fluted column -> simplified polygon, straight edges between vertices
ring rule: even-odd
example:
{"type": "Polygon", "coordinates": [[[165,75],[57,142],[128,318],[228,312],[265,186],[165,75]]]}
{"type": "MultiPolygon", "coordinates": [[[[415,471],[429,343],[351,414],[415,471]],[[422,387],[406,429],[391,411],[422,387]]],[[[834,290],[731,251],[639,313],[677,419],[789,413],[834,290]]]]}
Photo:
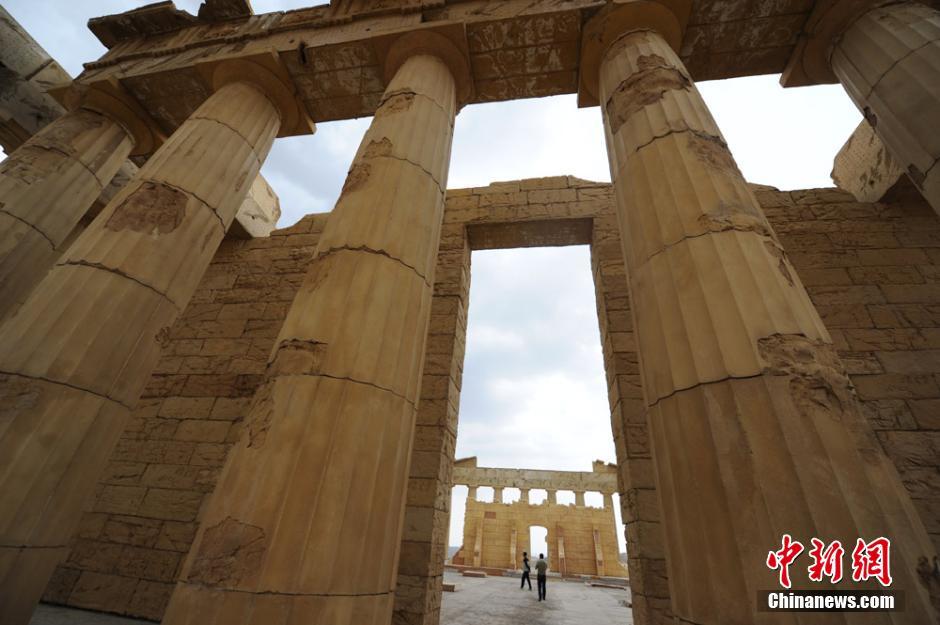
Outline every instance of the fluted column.
{"type": "Polygon", "coordinates": [[[0,330],[0,470],[0,610],[4,624],[26,623],[56,563],[66,553],[68,540],[82,509],[157,359],[170,326],[183,310],[267,155],[280,124],[279,111],[259,89],[243,82],[223,86],[190,116],[80,236],[15,315],[0,330]]]}
{"type": "Polygon", "coordinates": [[[575,491],[575,506],[585,506],[585,495],[584,491],[575,491]]]}
{"type": "Polygon", "coordinates": [[[427,52],[433,40],[408,57],[397,44],[389,55],[400,59],[354,160],[341,195],[320,238],[317,251],[271,353],[265,378],[247,415],[244,437],[232,450],[196,536],[163,622],[170,625],[222,622],[237,612],[241,623],[272,625],[301,622],[357,625],[388,623],[392,611],[410,454],[438,246],[457,98],[453,72],[443,60],[427,52]]]}
{"type": "Polygon", "coordinates": [[[50,123],[0,163],[0,321],[15,312],[57,259],[63,243],[124,162],[134,146],[133,137],[125,127],[109,116],[81,107],[50,123]]]}
{"type": "Polygon", "coordinates": [[[940,90],[940,10],[915,2],[903,2],[872,9],[856,19],[836,41],[830,56],[831,67],[852,100],[863,113],[892,156],[902,166],[933,208],[940,214],[940,165],[940,90]]]}
{"type": "MultiPolygon", "coordinates": [[[[908,623],[933,622],[928,596],[914,573],[918,557],[932,553],[932,546],[894,470],[859,414],[858,402],[828,334],[685,68],[667,41],[653,30],[631,31],[643,25],[632,22],[618,32],[603,28],[611,14],[603,11],[587,26],[585,40],[603,44],[597,89],[604,120],[634,317],[666,540],[674,613],[682,622],[728,625],[791,621],[790,617],[776,619],[756,613],[757,590],[777,587],[776,573],[766,567],[767,552],[779,548],[783,532],[805,540],[818,536],[853,546],[857,538],[891,537],[895,588],[905,591],[908,623]]],[[[804,566],[789,569],[797,587],[811,587],[804,566]]],[[[874,615],[844,614],[845,623],[868,622],[874,615]]],[[[874,622],[890,622],[892,617],[879,614],[874,622]]]]}

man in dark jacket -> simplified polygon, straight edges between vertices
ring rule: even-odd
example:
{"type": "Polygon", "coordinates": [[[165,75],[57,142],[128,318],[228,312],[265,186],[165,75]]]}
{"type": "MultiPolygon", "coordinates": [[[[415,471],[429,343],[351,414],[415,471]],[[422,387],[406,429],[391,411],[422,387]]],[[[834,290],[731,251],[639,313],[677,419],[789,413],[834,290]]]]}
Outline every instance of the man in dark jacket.
{"type": "Polygon", "coordinates": [[[528,557],[527,552],[523,552],[522,580],[520,587],[522,590],[528,581],[528,585],[530,592],[532,589],[530,577],[530,566],[528,557]]]}

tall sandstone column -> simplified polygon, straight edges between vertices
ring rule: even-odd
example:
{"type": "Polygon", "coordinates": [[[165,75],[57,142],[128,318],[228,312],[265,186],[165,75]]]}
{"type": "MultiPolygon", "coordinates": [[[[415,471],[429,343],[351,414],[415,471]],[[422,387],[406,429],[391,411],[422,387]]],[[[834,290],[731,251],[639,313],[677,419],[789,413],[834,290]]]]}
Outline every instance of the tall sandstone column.
{"type": "MultiPolygon", "coordinates": [[[[808,543],[812,537],[841,541],[850,552],[857,538],[891,537],[894,589],[905,592],[906,612],[899,620],[889,614],[841,615],[840,623],[934,623],[930,600],[916,573],[917,559],[934,551],[898,477],[861,417],[858,402],[827,332],[682,63],[660,32],[666,32],[677,48],[679,28],[660,4],[636,3],[618,11],[602,11],[586,28],[582,71],[593,71],[605,126],[633,310],[663,521],[674,615],[683,623],[727,625],[793,622],[792,615],[757,613],[757,591],[778,588],[777,573],[766,566],[767,552],[779,549],[783,533],[808,543]]],[[[805,564],[789,567],[795,588],[810,588],[805,564]]]]}
{"type": "Polygon", "coordinates": [[[843,34],[836,39],[830,58],[831,67],[852,100],[863,113],[892,156],[902,166],[933,208],[940,214],[940,75],[940,10],[915,2],[902,2],[879,7],[868,11],[852,22],[843,34]]]}
{"type": "Polygon", "coordinates": [[[152,149],[153,141],[135,137],[135,128],[150,135],[144,113],[137,110],[129,98],[94,90],[85,105],[52,122],[17,149],[0,166],[0,321],[14,313],[60,255],[62,244],[137,145],[146,150],[152,149]]]}
{"type": "Polygon", "coordinates": [[[392,77],[352,165],[342,193],[321,236],[315,257],[272,350],[265,378],[247,415],[245,434],[231,453],[201,524],[164,619],[166,625],[233,622],[272,625],[301,622],[358,625],[387,624],[391,618],[415,414],[421,376],[457,98],[455,72],[446,61],[462,59],[443,37],[415,34],[402,37],[389,51],[387,68],[392,77]]]}
{"type": "Polygon", "coordinates": [[[0,612],[4,625],[26,624],[56,564],[67,551],[66,545],[88,496],[152,370],[170,326],[184,308],[262,165],[282,121],[279,109],[255,85],[238,82],[223,85],[189,117],[80,236],[16,314],[0,330],[0,514],[0,612]]]}

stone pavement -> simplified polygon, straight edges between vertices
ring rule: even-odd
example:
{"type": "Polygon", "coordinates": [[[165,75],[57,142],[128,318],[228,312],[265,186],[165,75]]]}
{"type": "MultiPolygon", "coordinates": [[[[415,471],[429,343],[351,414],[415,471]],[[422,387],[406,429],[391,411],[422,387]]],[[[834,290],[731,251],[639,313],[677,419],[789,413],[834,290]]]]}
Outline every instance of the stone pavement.
{"type": "MultiPolygon", "coordinates": [[[[444,582],[456,584],[456,592],[444,592],[441,616],[441,625],[555,625],[633,625],[631,610],[622,602],[630,602],[630,591],[586,586],[584,583],[548,578],[547,602],[539,603],[533,579],[533,591],[519,591],[519,578],[502,577],[468,578],[451,571],[445,571],[444,582]]],[[[150,625],[150,621],[132,619],[71,608],[40,604],[29,625],[150,625]]]]}
{"type": "Polygon", "coordinates": [[[538,603],[534,578],[532,592],[519,590],[519,579],[502,577],[468,578],[451,571],[445,571],[444,582],[456,584],[456,592],[444,592],[441,613],[441,625],[517,625],[522,622],[528,625],[633,625],[631,610],[622,602],[630,602],[630,591],[587,586],[583,583],[549,578],[547,588],[547,602],[538,603]]]}

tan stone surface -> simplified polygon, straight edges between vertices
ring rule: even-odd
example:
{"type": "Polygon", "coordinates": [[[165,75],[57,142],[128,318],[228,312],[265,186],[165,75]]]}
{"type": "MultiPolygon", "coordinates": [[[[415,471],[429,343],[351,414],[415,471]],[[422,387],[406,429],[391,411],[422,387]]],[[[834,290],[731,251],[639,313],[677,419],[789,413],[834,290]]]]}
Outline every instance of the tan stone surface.
{"type": "Polygon", "coordinates": [[[831,177],[836,186],[850,193],[860,202],[878,202],[892,188],[906,172],[899,166],[875,133],[870,123],[863,119],[835,157],[831,177]]]}
{"type": "MultiPolygon", "coordinates": [[[[13,623],[25,623],[75,527],[81,510],[154,366],[170,326],[185,306],[248,190],[245,180],[254,180],[278,130],[278,112],[260,91],[241,82],[226,86],[210,99],[171,137],[72,246],[19,312],[0,328],[0,369],[3,373],[0,393],[9,407],[0,421],[0,600],[0,610],[13,623]],[[219,161],[218,152],[230,157],[219,161]]],[[[147,495],[140,505],[164,507],[164,498],[147,495]]]]}
{"type": "Polygon", "coordinates": [[[275,343],[262,384],[246,419],[246,432],[228,460],[164,618],[167,624],[202,622],[249,604],[252,608],[249,622],[272,623],[271,612],[289,608],[293,615],[337,623],[384,623],[391,616],[409,460],[428,324],[456,102],[454,80],[447,66],[436,57],[420,54],[406,59],[387,86],[385,99],[362,142],[340,198],[318,242],[317,252],[275,343]]]}
{"type": "MultiPolygon", "coordinates": [[[[673,609],[677,617],[692,622],[750,623],[758,618],[753,603],[732,600],[774,585],[773,573],[763,564],[768,545],[779,543],[781,526],[795,535],[823,535],[850,544],[859,536],[895,536],[896,585],[911,594],[908,610],[924,621],[934,618],[928,595],[914,572],[917,558],[933,549],[896,473],[861,416],[856,398],[829,335],[680,60],[666,42],[653,31],[627,33],[609,47],[600,70],[600,92],[638,342],[669,565],[673,609]],[[700,575],[703,565],[712,572],[707,580],[700,575]],[[710,541],[691,540],[692,536],[710,536],[710,541]],[[876,509],[868,504],[874,497],[882,506],[876,509]],[[811,467],[799,459],[815,458],[811,467]],[[799,481],[800,493],[789,487],[799,481]]],[[[801,570],[793,583],[804,588],[809,582],[801,570]]]]}
{"type": "MultiPolygon", "coordinates": [[[[560,4],[555,0],[490,0],[375,2],[352,0],[294,11],[242,16],[221,22],[199,19],[164,3],[141,8],[123,14],[93,19],[89,26],[110,51],[85,71],[82,81],[117,77],[169,129],[179,124],[206,96],[206,87],[197,77],[192,65],[216,58],[276,50],[287,66],[313,120],[323,121],[372,115],[381,99],[384,86],[379,40],[389,34],[454,25],[465,31],[472,66],[473,102],[488,102],[577,92],[582,25],[605,0],[575,0],[560,4]]],[[[669,2],[688,10],[681,53],[696,80],[706,80],[782,72],[813,5],[805,0],[762,0],[748,3],[719,0],[669,2]]]]}
{"type": "Polygon", "coordinates": [[[60,254],[63,243],[126,159],[133,145],[131,138],[120,124],[96,112],[80,109],[54,121],[22,145],[0,164],[0,320],[16,311],[60,254]]]}
{"type": "Polygon", "coordinates": [[[537,554],[533,554],[530,543],[530,528],[537,525],[547,528],[548,558],[552,571],[571,576],[581,575],[626,577],[628,571],[619,562],[619,550],[616,535],[616,522],[612,508],[585,507],[583,503],[572,505],[560,505],[547,501],[534,506],[521,500],[511,503],[483,502],[468,498],[466,507],[462,547],[453,557],[453,563],[457,564],[516,570],[522,569],[522,551],[529,552],[533,569],[537,554]],[[564,536],[564,565],[560,564],[558,538],[564,536]],[[468,551],[469,545],[480,545],[480,558],[468,551]]]}
{"type": "MultiPolygon", "coordinates": [[[[616,467],[598,460],[594,462],[592,472],[556,471],[548,470],[477,467],[476,457],[456,460],[453,473],[453,484],[458,485],[487,486],[494,487],[494,493],[501,495],[504,487],[513,488],[571,490],[577,492],[593,491],[605,493],[615,492],[617,487],[616,467]]],[[[499,501],[499,497],[494,494],[494,501],[499,501]]]]}
{"type": "MultiPolygon", "coordinates": [[[[6,172],[0,185],[4,206],[0,210],[0,219],[8,226],[0,243],[0,319],[10,316],[23,302],[67,248],[137,172],[138,168],[131,160],[120,161],[132,148],[123,129],[106,115],[88,110],[70,114],[45,91],[71,83],[71,76],[0,6],[0,74],[4,87],[0,92],[0,145],[13,157],[0,166],[6,172]],[[11,154],[32,137],[31,144],[22,152],[11,154]],[[59,125],[48,129],[49,123],[61,119],[59,125]],[[42,137],[34,136],[45,129],[42,137]],[[94,201],[87,198],[96,193],[94,201]]],[[[239,210],[228,235],[243,237],[268,236],[281,213],[276,195],[260,174],[239,210]]]]}
{"type": "MultiPolygon", "coordinates": [[[[309,216],[292,228],[274,232],[269,239],[224,242],[182,317],[173,326],[167,346],[98,487],[97,501],[82,521],[75,547],[92,540],[96,548],[81,550],[108,558],[105,543],[186,554],[192,541],[196,521],[165,520],[169,513],[151,506],[143,518],[140,505],[151,487],[142,483],[143,475],[161,476],[159,496],[176,489],[181,501],[193,501],[189,514],[195,515],[213,488],[228,449],[235,440],[275,338],[306,269],[327,215],[309,216]],[[232,425],[224,443],[177,440],[175,431],[184,420],[224,419],[232,425]],[[115,533],[131,516],[148,530],[115,533]],[[159,526],[157,538],[151,538],[150,521],[159,526]]],[[[786,192],[754,187],[756,195],[828,328],[855,384],[862,389],[865,414],[900,473],[936,545],[940,545],[940,485],[930,478],[937,470],[935,410],[940,391],[931,381],[940,371],[927,356],[936,349],[940,318],[931,311],[940,304],[940,292],[930,287],[940,273],[940,256],[934,254],[933,241],[940,239],[940,222],[924,201],[899,204],[862,204],[846,193],[832,189],[786,192]]],[[[638,373],[630,311],[610,186],[561,176],[448,191],[445,214],[445,232],[435,274],[435,292],[425,365],[427,375],[434,350],[457,363],[463,363],[463,326],[452,325],[454,307],[437,314],[437,299],[466,292],[469,276],[463,220],[509,224],[514,242],[543,219],[588,218],[594,221],[592,253],[600,319],[618,461],[622,514],[626,522],[634,620],[650,623],[670,605],[660,515],[638,373]],[[574,200],[545,206],[527,191],[576,190],[574,200]],[[519,194],[518,204],[499,204],[477,211],[481,198],[501,189],[519,194]],[[443,253],[445,245],[457,245],[458,254],[443,253]]],[[[412,609],[406,617],[431,619],[437,602],[434,577],[399,573],[396,601],[412,609]]],[[[114,570],[83,558],[72,558],[55,574],[45,600],[72,603],[68,596],[82,571],[114,570]]],[[[111,611],[159,619],[170,593],[151,594],[160,582],[130,577],[135,594],[164,601],[142,612],[132,603],[99,601],[111,611]]],[[[412,472],[405,528],[411,510],[444,509],[450,505],[449,489],[411,489],[418,479],[412,472]]],[[[415,524],[402,539],[434,545],[447,521],[436,513],[431,526],[415,524]]],[[[457,416],[452,384],[447,403],[435,401],[426,419],[453,425],[457,416]]],[[[414,454],[446,448],[430,437],[426,448],[416,437],[414,454]]],[[[437,563],[430,550],[421,550],[409,564],[437,563]]],[[[420,478],[428,486],[436,480],[420,478]]]]}
{"type": "Polygon", "coordinates": [[[856,20],[836,42],[831,55],[832,69],[850,97],[864,114],[887,149],[936,211],[940,212],[940,142],[936,130],[940,125],[940,10],[914,2],[904,2],[871,10],[856,20]]]}

